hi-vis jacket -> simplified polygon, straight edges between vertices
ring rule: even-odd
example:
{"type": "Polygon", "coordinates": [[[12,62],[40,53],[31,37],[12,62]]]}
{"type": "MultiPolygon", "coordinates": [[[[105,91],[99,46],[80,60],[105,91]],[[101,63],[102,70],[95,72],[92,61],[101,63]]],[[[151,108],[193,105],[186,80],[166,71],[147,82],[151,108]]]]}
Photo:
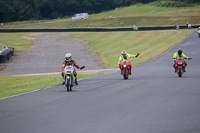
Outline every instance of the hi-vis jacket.
{"type": "Polygon", "coordinates": [[[173,56],[173,61],[176,61],[178,59],[176,58],[182,57],[183,58],[187,58],[188,60],[188,57],[182,53],[180,57],[178,54],[178,52],[176,52],[173,56]]]}
{"type": "MultiPolygon", "coordinates": [[[[135,55],[131,55],[127,53],[126,56],[128,61],[129,58],[135,58],[137,56],[135,55]]],[[[121,55],[119,58],[118,64],[120,64],[120,61],[124,60],[124,57],[121,55]]]]}

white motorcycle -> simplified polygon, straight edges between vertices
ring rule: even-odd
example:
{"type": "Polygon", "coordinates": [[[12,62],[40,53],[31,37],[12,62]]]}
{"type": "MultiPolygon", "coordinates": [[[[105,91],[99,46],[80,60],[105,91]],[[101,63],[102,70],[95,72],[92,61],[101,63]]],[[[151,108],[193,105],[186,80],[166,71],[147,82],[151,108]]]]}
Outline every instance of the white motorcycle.
{"type": "MultiPolygon", "coordinates": [[[[72,91],[72,86],[73,88],[74,84],[78,85],[77,79],[77,75],[75,71],[75,69],[73,65],[69,65],[65,67],[64,72],[64,76],[63,74],[65,82],[65,86],[67,87],[67,91],[72,91]]],[[[83,66],[80,68],[81,70],[85,68],[85,66],[83,66]]]]}
{"type": "Polygon", "coordinates": [[[67,91],[72,91],[72,87],[74,86],[75,80],[77,80],[77,77],[74,75],[75,69],[72,65],[68,65],[70,66],[66,66],[64,70],[65,87],[66,86],[67,87],[67,91]]]}

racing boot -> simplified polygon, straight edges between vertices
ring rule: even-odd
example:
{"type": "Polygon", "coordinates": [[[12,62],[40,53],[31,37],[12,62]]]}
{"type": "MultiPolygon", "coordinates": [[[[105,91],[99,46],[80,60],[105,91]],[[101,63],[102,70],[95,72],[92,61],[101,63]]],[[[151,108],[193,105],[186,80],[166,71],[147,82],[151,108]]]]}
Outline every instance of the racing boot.
{"type": "Polygon", "coordinates": [[[187,64],[185,61],[184,73],[185,71],[186,73],[185,67],[186,69],[187,64]]]}
{"type": "MultiPolygon", "coordinates": [[[[61,72],[61,75],[64,79],[64,72],[61,72]]],[[[62,84],[63,86],[65,83],[65,81],[63,81],[62,84]]]]}
{"type": "Polygon", "coordinates": [[[175,70],[175,74],[176,72],[175,64],[174,62],[173,66],[175,70]]]}
{"type": "Polygon", "coordinates": [[[77,76],[75,79],[75,84],[78,85],[77,76]]]}

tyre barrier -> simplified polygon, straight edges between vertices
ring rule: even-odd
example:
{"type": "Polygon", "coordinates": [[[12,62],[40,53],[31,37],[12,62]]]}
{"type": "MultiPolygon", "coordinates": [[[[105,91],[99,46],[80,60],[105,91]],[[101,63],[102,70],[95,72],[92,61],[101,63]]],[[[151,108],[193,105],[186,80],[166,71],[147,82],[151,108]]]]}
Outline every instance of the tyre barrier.
{"type": "Polygon", "coordinates": [[[14,48],[10,47],[4,47],[0,52],[0,63],[4,63],[8,61],[11,57],[12,56],[14,55],[14,48]]]}

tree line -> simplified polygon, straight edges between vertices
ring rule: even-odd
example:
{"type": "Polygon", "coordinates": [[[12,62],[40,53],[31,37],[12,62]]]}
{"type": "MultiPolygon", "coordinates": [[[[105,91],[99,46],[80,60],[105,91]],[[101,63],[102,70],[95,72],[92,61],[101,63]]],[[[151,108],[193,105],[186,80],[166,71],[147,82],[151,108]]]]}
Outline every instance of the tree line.
{"type": "Polygon", "coordinates": [[[117,7],[127,6],[139,3],[143,3],[144,4],[156,1],[160,2],[161,1],[172,1],[195,2],[199,2],[200,0],[0,0],[0,23],[5,22],[19,21],[26,20],[50,19],[61,17],[72,16],[72,15],[77,13],[86,12],[90,14],[97,13],[114,9],[117,7]]]}

